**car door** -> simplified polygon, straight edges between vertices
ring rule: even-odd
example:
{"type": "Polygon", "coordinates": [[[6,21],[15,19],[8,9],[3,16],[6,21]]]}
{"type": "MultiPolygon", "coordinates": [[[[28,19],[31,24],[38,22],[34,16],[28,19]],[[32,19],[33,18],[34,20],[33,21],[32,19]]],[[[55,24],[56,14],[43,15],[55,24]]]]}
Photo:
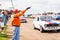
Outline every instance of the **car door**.
{"type": "Polygon", "coordinates": [[[34,26],[39,29],[40,28],[39,23],[39,17],[35,18],[34,22],[34,26]]]}
{"type": "Polygon", "coordinates": [[[37,23],[37,28],[40,29],[40,19],[41,18],[37,17],[37,21],[36,25],[37,23]]]}

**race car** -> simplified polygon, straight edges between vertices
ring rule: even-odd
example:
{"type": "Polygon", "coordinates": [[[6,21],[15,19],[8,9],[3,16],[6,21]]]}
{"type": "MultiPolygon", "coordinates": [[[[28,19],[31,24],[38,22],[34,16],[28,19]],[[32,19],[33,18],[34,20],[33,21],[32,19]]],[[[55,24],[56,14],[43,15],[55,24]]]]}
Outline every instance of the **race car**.
{"type": "Polygon", "coordinates": [[[47,16],[43,17],[44,16],[38,16],[40,17],[35,17],[35,20],[34,18],[33,23],[34,29],[39,29],[41,31],[39,32],[44,32],[46,30],[57,30],[55,31],[60,30],[60,22],[53,20],[52,19],[52,18],[47,16]]]}

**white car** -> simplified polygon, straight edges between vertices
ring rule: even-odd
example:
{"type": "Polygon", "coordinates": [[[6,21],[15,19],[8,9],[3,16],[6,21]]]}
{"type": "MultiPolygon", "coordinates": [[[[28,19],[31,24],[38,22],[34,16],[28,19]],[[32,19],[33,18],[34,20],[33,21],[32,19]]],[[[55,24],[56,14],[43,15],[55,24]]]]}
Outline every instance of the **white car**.
{"type": "Polygon", "coordinates": [[[25,17],[23,16],[20,17],[20,22],[23,23],[27,23],[27,21],[25,17]]]}
{"type": "Polygon", "coordinates": [[[60,22],[53,20],[51,20],[53,19],[48,17],[48,16],[45,17],[41,16],[39,17],[35,17],[35,20],[34,18],[33,23],[34,29],[40,29],[41,32],[44,32],[44,30],[60,30],[60,22]]]}

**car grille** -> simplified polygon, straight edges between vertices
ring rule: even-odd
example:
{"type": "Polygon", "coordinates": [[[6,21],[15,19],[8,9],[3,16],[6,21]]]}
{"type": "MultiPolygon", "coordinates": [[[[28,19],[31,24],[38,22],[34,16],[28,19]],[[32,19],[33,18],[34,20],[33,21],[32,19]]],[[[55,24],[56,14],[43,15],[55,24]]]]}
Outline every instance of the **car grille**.
{"type": "Polygon", "coordinates": [[[59,26],[59,24],[48,24],[45,26],[49,27],[53,26],[51,27],[58,26],[59,26]]]}

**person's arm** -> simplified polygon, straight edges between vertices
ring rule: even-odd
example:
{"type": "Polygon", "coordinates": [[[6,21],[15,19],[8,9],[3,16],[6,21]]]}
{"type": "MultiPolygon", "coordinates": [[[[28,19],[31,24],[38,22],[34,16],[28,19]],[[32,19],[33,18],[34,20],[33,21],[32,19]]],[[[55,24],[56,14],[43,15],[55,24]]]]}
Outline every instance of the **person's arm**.
{"type": "Polygon", "coordinates": [[[14,17],[18,17],[24,15],[24,14],[27,10],[31,8],[32,7],[27,7],[26,9],[14,15],[14,17]]]}

